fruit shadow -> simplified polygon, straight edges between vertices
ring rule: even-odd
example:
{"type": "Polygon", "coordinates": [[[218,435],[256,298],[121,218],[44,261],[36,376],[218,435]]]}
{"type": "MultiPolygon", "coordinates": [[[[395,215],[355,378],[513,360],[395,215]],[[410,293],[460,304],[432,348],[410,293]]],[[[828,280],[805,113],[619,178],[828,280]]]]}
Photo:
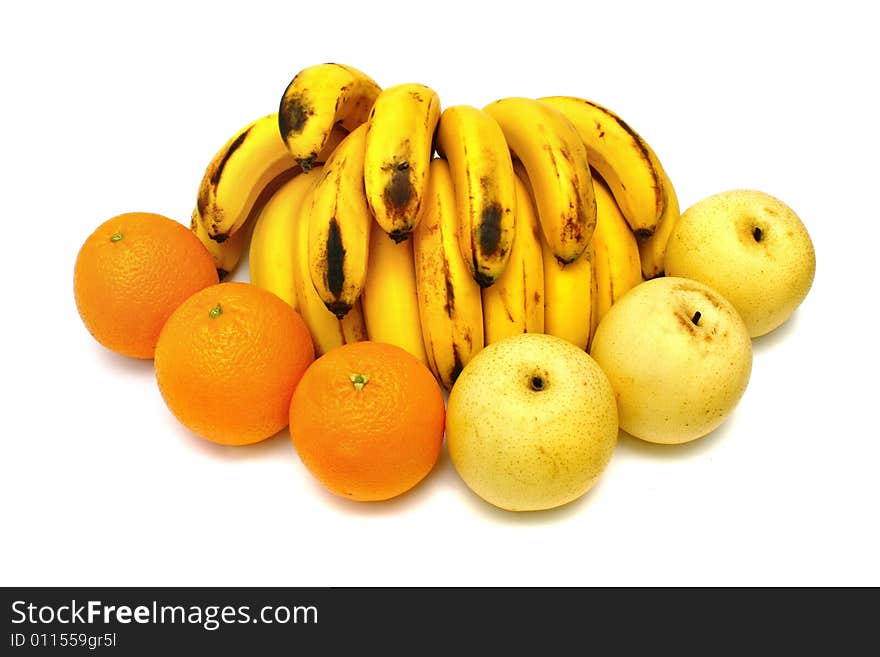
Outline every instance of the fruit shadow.
{"type": "Polygon", "coordinates": [[[188,448],[210,458],[227,461],[239,461],[282,458],[290,458],[292,451],[295,458],[295,452],[290,437],[289,430],[286,428],[267,439],[250,445],[224,445],[205,440],[182,425],[178,424],[176,433],[178,438],[186,442],[188,448]]]}
{"type": "Polygon", "coordinates": [[[100,361],[100,371],[108,371],[116,375],[128,377],[133,376],[143,376],[153,379],[155,376],[153,359],[141,359],[124,356],[113,352],[99,344],[94,343],[91,347],[96,359],[100,361]]]}
{"type": "Polygon", "coordinates": [[[761,353],[772,350],[779,344],[787,340],[790,335],[796,332],[796,327],[799,320],[799,312],[795,310],[795,313],[783,324],[769,333],[752,339],[752,347],[754,353],[761,353]]]}
{"type": "Polygon", "coordinates": [[[634,455],[656,459],[675,459],[696,458],[710,451],[721,442],[730,430],[732,416],[716,429],[701,438],[684,443],[676,444],[662,444],[649,442],[635,437],[620,429],[618,435],[617,451],[623,454],[634,455]]]}

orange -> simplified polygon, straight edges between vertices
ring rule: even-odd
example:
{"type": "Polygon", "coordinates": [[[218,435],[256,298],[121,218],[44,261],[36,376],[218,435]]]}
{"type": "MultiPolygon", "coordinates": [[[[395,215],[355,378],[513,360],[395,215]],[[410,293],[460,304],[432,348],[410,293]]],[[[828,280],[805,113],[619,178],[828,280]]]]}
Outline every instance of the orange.
{"type": "Polygon", "coordinates": [[[87,239],[79,251],[74,268],[74,291],[77,308],[84,324],[97,341],[113,351],[126,356],[145,359],[152,358],[160,330],[174,309],[194,292],[218,282],[218,276],[211,256],[196,236],[185,226],[165,216],[149,213],[127,213],[111,218],[96,229],[87,239]]]}
{"type": "Polygon", "coordinates": [[[428,368],[405,350],[393,345],[365,341],[334,348],[316,360],[308,370],[294,393],[290,407],[290,431],[293,442],[304,465],[326,488],[340,496],[359,501],[377,501],[392,498],[412,488],[430,472],[438,458],[444,434],[445,407],[442,390],[428,368]]]}
{"type": "Polygon", "coordinates": [[[291,397],[303,374],[314,359],[313,343],[306,325],[298,313],[276,295],[248,283],[228,282],[209,287],[196,293],[179,306],[165,324],[156,347],[155,366],[158,385],[165,403],[178,420],[199,436],[220,444],[239,445],[255,443],[274,435],[287,425],[291,397]]]}

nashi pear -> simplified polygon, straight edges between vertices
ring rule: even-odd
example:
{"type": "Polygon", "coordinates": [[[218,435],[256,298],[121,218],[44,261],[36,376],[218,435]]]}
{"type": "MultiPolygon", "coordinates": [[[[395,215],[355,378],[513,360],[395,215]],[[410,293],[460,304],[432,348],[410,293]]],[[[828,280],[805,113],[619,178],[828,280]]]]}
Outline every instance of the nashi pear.
{"type": "Polygon", "coordinates": [[[446,437],[450,457],[460,476],[475,493],[495,506],[512,511],[542,510],[560,506],[581,497],[594,484],[609,462],[617,440],[617,411],[612,388],[606,376],[586,352],[565,340],[545,334],[530,333],[508,337],[485,347],[466,365],[449,394],[446,418],[446,437]]]}
{"type": "Polygon", "coordinates": [[[742,317],[752,337],[766,334],[786,321],[805,298],[813,282],[816,264],[813,244],[803,223],[790,207],[778,199],[763,192],[751,190],[733,190],[714,195],[697,202],[683,213],[670,238],[666,253],[666,271],[668,275],[690,278],[705,283],[730,301],[742,317]]]}
{"type": "Polygon", "coordinates": [[[620,427],[629,434],[650,442],[671,444],[687,442],[704,436],[719,426],[730,414],[744,393],[751,372],[752,358],[751,341],[743,321],[729,302],[705,285],[688,279],[668,277],[653,279],[636,286],[615,303],[599,323],[591,347],[591,355],[607,375],[616,394],[620,427]]]}

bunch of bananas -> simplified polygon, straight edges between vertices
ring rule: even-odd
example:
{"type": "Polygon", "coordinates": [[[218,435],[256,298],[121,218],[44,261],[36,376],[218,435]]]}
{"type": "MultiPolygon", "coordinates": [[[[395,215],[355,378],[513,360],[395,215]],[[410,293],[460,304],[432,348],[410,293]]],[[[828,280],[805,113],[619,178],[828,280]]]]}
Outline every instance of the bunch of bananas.
{"type": "Polygon", "coordinates": [[[213,256],[222,278],[236,267],[252,231],[249,250],[251,282],[277,294],[300,312],[311,330],[318,355],[344,343],[367,339],[398,344],[427,364],[448,390],[464,366],[485,345],[520,332],[547,332],[587,349],[597,322],[618,298],[640,282],[663,274],[666,242],[680,213],[675,191],[653,150],[618,115],[595,103],[575,97],[505,98],[480,109],[462,105],[441,109],[438,94],[426,85],[411,83],[384,88],[358,69],[338,64],[323,64],[303,69],[286,87],[277,113],[263,117],[235,134],[211,160],[200,186],[191,226],[213,256]]]}

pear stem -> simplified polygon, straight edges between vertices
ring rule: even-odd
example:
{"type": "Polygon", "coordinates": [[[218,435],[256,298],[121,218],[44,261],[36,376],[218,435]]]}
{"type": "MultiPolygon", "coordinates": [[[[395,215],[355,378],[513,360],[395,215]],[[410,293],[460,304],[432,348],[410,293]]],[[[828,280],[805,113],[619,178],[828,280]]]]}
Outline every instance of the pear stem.
{"type": "Polygon", "coordinates": [[[698,326],[701,318],[701,314],[700,311],[696,311],[693,316],[692,318],[692,322],[693,324],[698,326]]]}

